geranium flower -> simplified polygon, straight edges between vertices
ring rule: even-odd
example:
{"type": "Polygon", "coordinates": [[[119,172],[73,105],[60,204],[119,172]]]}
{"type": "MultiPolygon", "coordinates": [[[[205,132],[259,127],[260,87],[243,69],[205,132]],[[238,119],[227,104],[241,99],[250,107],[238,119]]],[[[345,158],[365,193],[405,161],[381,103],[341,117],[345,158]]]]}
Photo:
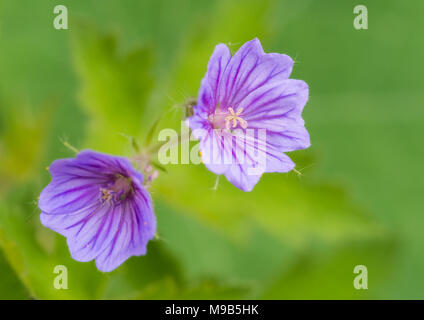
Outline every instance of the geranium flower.
{"type": "Polygon", "coordinates": [[[224,174],[232,184],[244,191],[251,191],[264,172],[288,172],[296,166],[284,152],[307,148],[310,144],[310,139],[301,116],[302,110],[308,99],[308,85],[301,80],[289,79],[292,70],[293,62],[288,55],[264,52],[258,38],[245,43],[232,57],[227,45],[221,44],[217,45],[209,61],[206,74],[201,83],[197,103],[193,108],[194,115],[187,119],[187,123],[196,138],[200,139],[199,147],[203,161],[209,170],[217,174],[224,174]]]}
{"type": "Polygon", "coordinates": [[[59,233],[67,238],[67,242],[71,255],[75,260],[85,262],[95,259],[97,268],[102,271],[109,272],[117,267],[130,257],[145,254],[148,241],[154,237],[156,228],[156,222],[153,210],[151,197],[143,185],[143,176],[132,168],[131,164],[126,158],[118,157],[86,150],[81,152],[74,158],[57,160],[52,163],[49,169],[53,180],[41,193],[38,204],[42,212],[40,217],[43,225],[59,233]]]}

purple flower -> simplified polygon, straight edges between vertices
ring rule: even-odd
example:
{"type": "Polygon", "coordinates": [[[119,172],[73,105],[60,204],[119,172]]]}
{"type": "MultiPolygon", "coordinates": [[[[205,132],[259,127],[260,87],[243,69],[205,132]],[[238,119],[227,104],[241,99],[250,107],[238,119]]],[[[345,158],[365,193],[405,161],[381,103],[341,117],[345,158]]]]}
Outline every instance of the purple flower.
{"type": "Polygon", "coordinates": [[[308,97],[308,85],[300,80],[288,79],[292,70],[293,62],[288,55],[264,52],[258,39],[254,39],[244,44],[232,57],[227,45],[218,44],[210,58],[206,74],[202,81],[198,96],[197,105],[193,107],[194,115],[186,120],[196,138],[200,139],[199,147],[202,154],[202,160],[209,170],[217,174],[224,174],[232,184],[244,191],[251,191],[264,172],[288,172],[296,166],[284,152],[307,148],[310,144],[309,134],[305,128],[301,114],[308,97]]]}
{"type": "Polygon", "coordinates": [[[133,255],[145,255],[148,241],[155,237],[156,223],[150,195],[142,185],[143,176],[132,168],[131,164],[126,158],[118,157],[86,150],[79,153],[76,158],[54,160],[49,169],[53,180],[41,193],[38,204],[42,212],[40,217],[43,225],[65,236],[71,255],[75,260],[85,262],[95,259],[97,268],[102,271],[109,272],[116,268],[133,255]]]}

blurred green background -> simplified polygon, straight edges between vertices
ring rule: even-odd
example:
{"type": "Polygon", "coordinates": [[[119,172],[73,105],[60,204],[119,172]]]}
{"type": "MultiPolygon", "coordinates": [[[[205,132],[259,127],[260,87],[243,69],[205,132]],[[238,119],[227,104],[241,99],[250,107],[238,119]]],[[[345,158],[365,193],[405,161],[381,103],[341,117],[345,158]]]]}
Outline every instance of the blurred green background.
{"type": "Polygon", "coordinates": [[[171,298],[345,299],[424,298],[424,218],[421,201],[424,188],[422,133],[424,112],[423,103],[424,1],[344,1],[222,0],[218,1],[172,0],[101,0],[0,0],[0,299],[166,299],[171,298]],[[243,193],[221,178],[217,191],[211,190],[216,178],[202,165],[170,165],[152,185],[159,238],[149,243],[147,256],[132,258],[110,274],[98,272],[93,262],[80,264],[70,258],[65,239],[40,224],[36,198],[51,178],[45,169],[54,159],[74,156],[63,144],[65,140],[80,149],[88,148],[120,155],[131,155],[131,145],[125,135],[144,140],[152,124],[161,116],[160,127],[179,127],[183,112],[177,105],[196,94],[210,55],[218,42],[229,43],[233,51],[255,36],[260,39],[265,51],[290,54],[296,61],[292,77],[305,80],[310,85],[310,98],[303,114],[313,143],[310,149],[290,154],[303,174],[265,174],[252,193],[243,193]],[[358,31],[353,28],[353,7],[359,4],[368,5],[370,29],[358,31]],[[68,6],[69,30],[53,29],[53,7],[59,4],[68,6]],[[353,268],[360,264],[368,266],[368,290],[355,290],[353,268]],[[53,286],[55,265],[65,265],[68,269],[68,290],[56,290],[53,286]]]}

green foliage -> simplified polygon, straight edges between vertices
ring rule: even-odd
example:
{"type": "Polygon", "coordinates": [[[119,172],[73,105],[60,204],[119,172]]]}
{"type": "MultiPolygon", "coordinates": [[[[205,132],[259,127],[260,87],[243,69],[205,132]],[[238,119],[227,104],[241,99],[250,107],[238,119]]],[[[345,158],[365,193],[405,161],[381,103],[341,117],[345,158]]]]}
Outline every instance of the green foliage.
{"type": "Polygon", "coordinates": [[[1,256],[0,257],[0,271],[2,275],[1,279],[2,283],[2,289],[0,292],[0,300],[13,300],[24,299],[28,298],[28,293],[25,287],[18,278],[16,274],[12,269],[9,264],[6,260],[2,252],[0,251],[1,256]]]}
{"type": "Polygon", "coordinates": [[[123,151],[118,147],[123,144],[122,134],[136,136],[140,130],[143,112],[146,107],[147,98],[153,85],[153,79],[151,74],[152,56],[150,50],[143,48],[134,50],[128,53],[122,53],[117,46],[116,36],[109,34],[104,35],[98,31],[90,24],[75,21],[73,30],[75,63],[82,85],[81,99],[82,105],[90,114],[89,133],[88,145],[111,152],[116,151],[123,151]]]}
{"type": "Polygon", "coordinates": [[[10,188],[13,184],[24,181],[32,176],[35,169],[39,169],[39,164],[46,147],[47,134],[50,124],[50,120],[52,112],[52,105],[48,104],[40,108],[39,112],[35,114],[24,104],[16,102],[4,101],[0,101],[0,154],[7,155],[0,158],[0,190],[10,188]]]}
{"type": "Polygon", "coordinates": [[[210,279],[202,281],[189,287],[176,285],[170,278],[164,278],[161,283],[157,283],[144,289],[135,299],[150,299],[148,300],[158,299],[173,300],[171,299],[182,300],[188,299],[191,300],[218,299],[222,300],[231,299],[242,299],[246,297],[247,290],[240,287],[235,287],[223,286],[215,281],[210,279]]]}

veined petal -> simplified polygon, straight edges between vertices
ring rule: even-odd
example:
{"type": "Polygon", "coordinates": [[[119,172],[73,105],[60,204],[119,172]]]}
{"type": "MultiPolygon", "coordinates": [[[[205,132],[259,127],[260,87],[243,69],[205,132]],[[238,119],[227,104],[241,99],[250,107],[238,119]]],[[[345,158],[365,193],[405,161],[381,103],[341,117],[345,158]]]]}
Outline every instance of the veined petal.
{"type": "Polygon", "coordinates": [[[267,131],[267,143],[271,146],[283,152],[288,152],[307,148],[311,145],[310,141],[310,137],[308,132],[304,126],[300,125],[290,125],[292,126],[287,126],[279,131],[267,131]]]}
{"type": "Polygon", "coordinates": [[[244,191],[251,191],[252,189],[259,180],[262,174],[266,172],[287,172],[293,169],[295,165],[287,155],[266,140],[262,140],[260,135],[251,135],[247,133],[241,133],[234,137],[236,141],[235,147],[233,150],[233,154],[236,161],[225,171],[225,175],[229,181],[237,187],[244,191]]]}
{"type": "Polygon", "coordinates": [[[247,192],[251,191],[260,179],[261,175],[255,174],[249,174],[246,167],[242,165],[238,164],[234,164],[226,171],[225,176],[228,180],[232,184],[243,191],[247,192]]]}
{"type": "Polygon", "coordinates": [[[68,226],[70,233],[67,238],[67,242],[72,258],[78,261],[86,262],[97,258],[98,255],[106,249],[111,242],[112,237],[115,231],[119,228],[121,219],[125,215],[122,211],[122,205],[117,206],[105,205],[98,207],[96,212],[94,212],[77,223],[69,227],[68,226]]]}
{"type": "Polygon", "coordinates": [[[99,188],[102,184],[107,183],[107,177],[101,175],[97,172],[91,172],[91,168],[86,168],[78,165],[71,159],[61,159],[53,162],[49,169],[52,176],[52,181],[41,193],[38,202],[40,209],[44,212],[51,214],[64,214],[74,212],[84,208],[97,201],[99,194],[99,188]]]}
{"type": "Polygon", "coordinates": [[[249,127],[258,128],[265,128],[274,131],[281,129],[282,126],[290,124],[294,122],[300,125],[303,125],[301,114],[308,99],[308,86],[304,81],[291,79],[287,79],[279,82],[268,84],[259,88],[251,93],[239,104],[239,108],[243,108],[243,115],[245,120],[249,122],[249,127]],[[289,120],[289,123],[285,123],[285,120],[289,120]]]}
{"type": "Polygon", "coordinates": [[[295,163],[285,154],[280,150],[274,147],[268,145],[266,151],[266,171],[264,172],[276,172],[283,173],[291,171],[295,166],[295,163]]]}
{"type": "Polygon", "coordinates": [[[206,118],[209,114],[213,113],[216,107],[216,105],[213,91],[208,81],[206,76],[202,81],[201,86],[201,88],[198,95],[197,104],[194,108],[194,114],[206,118]]]}
{"type": "Polygon", "coordinates": [[[96,257],[96,265],[100,271],[108,272],[116,268],[131,256],[137,256],[146,254],[148,241],[154,237],[156,228],[156,221],[153,212],[150,196],[137,191],[136,199],[124,203],[119,220],[119,224],[109,236],[111,239],[103,251],[96,257]]]}
{"type": "Polygon", "coordinates": [[[304,121],[301,116],[302,110],[308,99],[308,87],[305,82],[298,80],[288,79],[286,80],[262,87],[257,89],[244,99],[240,105],[243,109],[244,119],[248,122],[249,128],[262,129],[266,129],[267,133],[267,139],[269,143],[285,152],[306,148],[310,146],[310,140],[309,135],[304,125],[304,121]]]}
{"type": "Polygon", "coordinates": [[[226,178],[236,187],[244,191],[251,191],[259,180],[262,174],[266,169],[266,159],[263,151],[265,147],[261,140],[258,140],[256,137],[252,136],[241,130],[234,131],[233,139],[234,141],[231,151],[234,160],[229,168],[225,172],[226,178]]]}
{"type": "Polygon", "coordinates": [[[286,172],[292,170],[295,165],[283,152],[310,147],[310,139],[302,118],[302,111],[308,99],[308,87],[304,81],[289,79],[294,62],[288,55],[264,52],[258,38],[245,43],[231,58],[228,49],[225,45],[217,46],[209,62],[208,69],[199,91],[198,105],[194,107],[194,116],[189,119],[191,130],[200,129],[206,130],[206,134],[194,133],[195,137],[201,140],[200,146],[203,161],[208,169],[217,174],[224,174],[231,183],[245,191],[250,191],[264,172],[286,172]],[[214,129],[224,129],[224,141],[234,140],[234,145],[227,145],[214,133],[214,129]],[[246,133],[251,129],[261,136],[255,138],[246,133]],[[265,135],[260,134],[264,129],[265,135]],[[241,130],[241,134],[234,131],[241,130]]]}
{"type": "Polygon", "coordinates": [[[62,159],[54,161],[49,168],[52,178],[51,183],[41,192],[38,203],[41,210],[46,213],[53,214],[64,214],[74,212],[86,207],[96,201],[99,195],[99,188],[108,182],[110,175],[117,174],[121,174],[126,176],[131,175],[135,179],[141,183],[143,180],[143,176],[132,168],[128,161],[125,158],[107,155],[89,150],[86,150],[79,153],[76,158],[70,159],[62,159]]]}
{"type": "Polygon", "coordinates": [[[40,218],[43,225],[67,237],[67,243],[72,257],[78,261],[89,261],[95,259],[101,270],[110,271],[118,266],[130,256],[145,254],[148,241],[153,238],[156,228],[156,222],[154,217],[151,197],[142,185],[143,176],[132,168],[131,164],[127,159],[89,151],[82,151],[75,159],[66,159],[55,161],[50,168],[52,181],[43,191],[40,197],[39,205],[42,210],[40,218]]]}
{"type": "Polygon", "coordinates": [[[210,130],[205,132],[205,136],[201,140],[200,149],[202,153],[202,161],[208,169],[216,174],[223,174],[228,168],[231,163],[226,156],[230,150],[226,151],[225,144],[226,141],[222,131],[218,130],[210,130]]]}
{"type": "MultiPolygon", "coordinates": [[[[208,63],[207,72],[205,78],[204,77],[205,82],[202,81],[202,88],[207,82],[210,87],[211,91],[211,97],[212,99],[210,107],[215,108],[219,101],[218,99],[219,95],[219,84],[225,71],[228,64],[231,59],[231,54],[229,48],[224,44],[218,44],[215,48],[213,53],[208,63]]],[[[200,99],[200,93],[199,96],[200,99]]]]}
{"type": "Polygon", "coordinates": [[[220,83],[219,96],[219,102],[223,108],[233,107],[237,106],[247,95],[264,85],[283,80],[288,78],[292,70],[293,62],[289,56],[281,54],[265,54],[258,39],[253,39],[242,46],[230,60],[220,83]]]}

